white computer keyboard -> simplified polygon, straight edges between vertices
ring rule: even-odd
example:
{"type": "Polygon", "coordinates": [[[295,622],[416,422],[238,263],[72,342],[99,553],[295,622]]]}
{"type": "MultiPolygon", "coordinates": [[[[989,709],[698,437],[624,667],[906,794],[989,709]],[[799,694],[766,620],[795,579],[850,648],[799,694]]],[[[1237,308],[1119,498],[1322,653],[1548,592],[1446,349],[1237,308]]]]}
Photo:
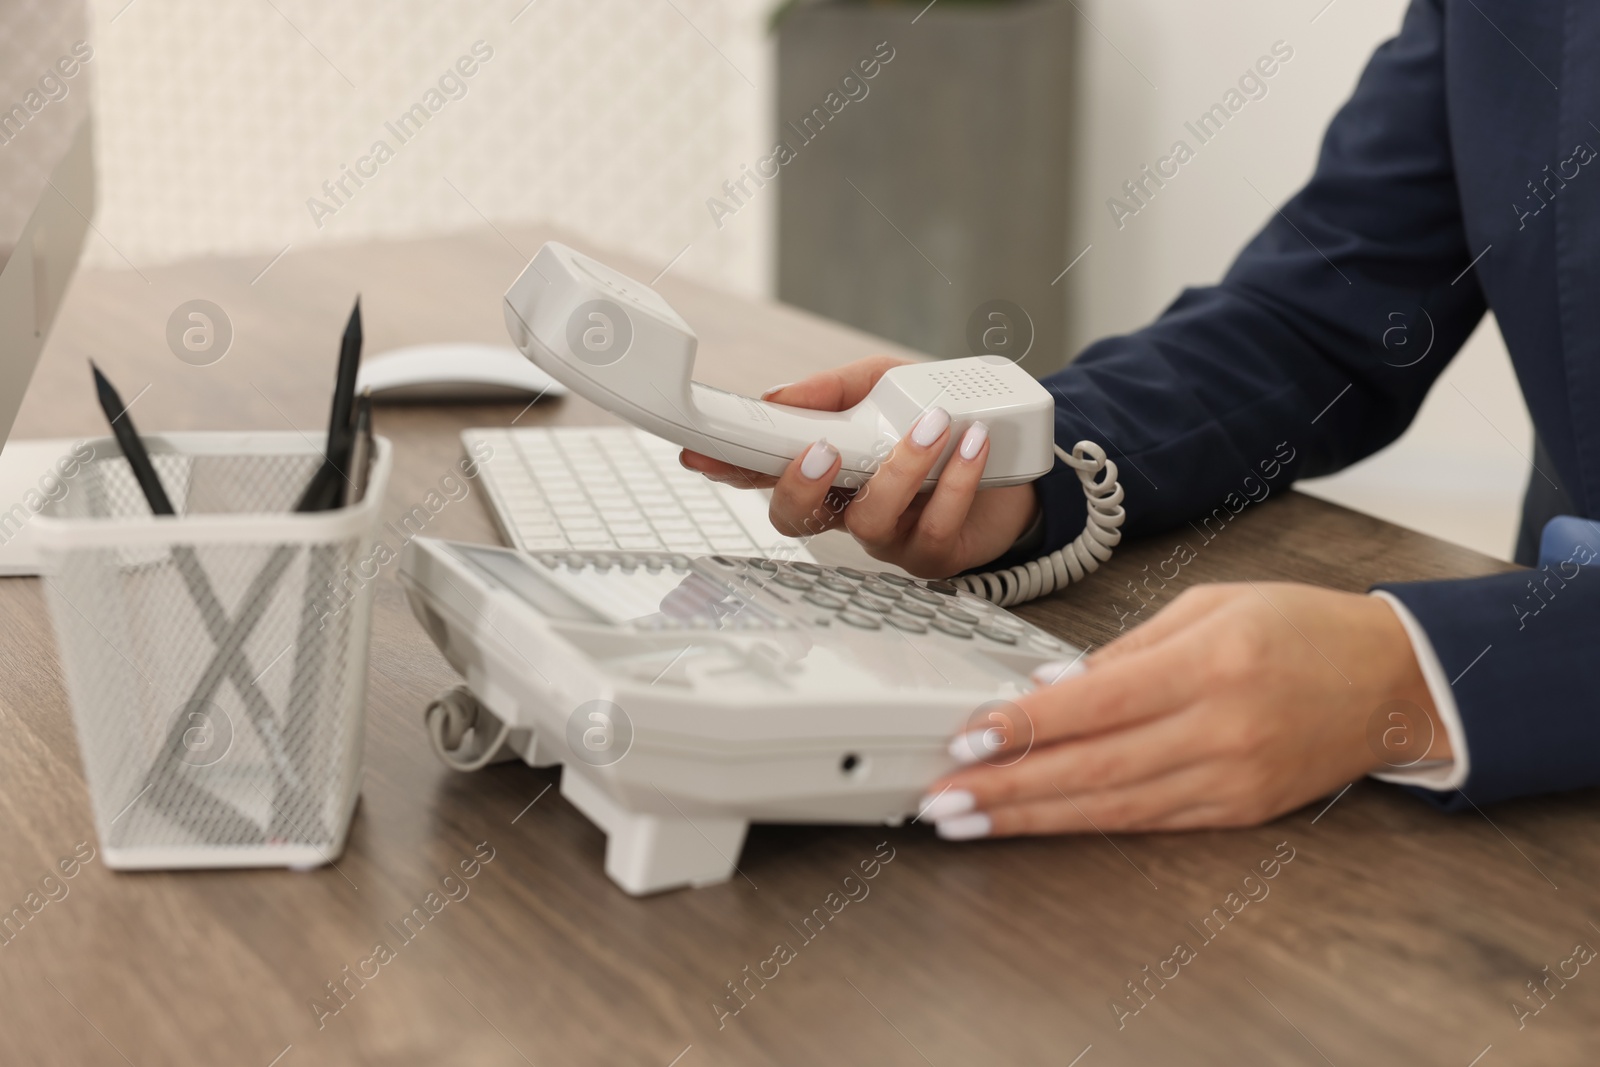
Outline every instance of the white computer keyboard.
{"type": "Polygon", "coordinates": [[[606,550],[763,555],[814,561],[801,542],[778,534],[767,519],[768,494],[715,483],[679,465],[679,446],[632,427],[471,429],[461,435],[469,457],[479,455],[485,443],[493,451],[480,476],[499,527],[510,545],[527,552],[606,550]]]}

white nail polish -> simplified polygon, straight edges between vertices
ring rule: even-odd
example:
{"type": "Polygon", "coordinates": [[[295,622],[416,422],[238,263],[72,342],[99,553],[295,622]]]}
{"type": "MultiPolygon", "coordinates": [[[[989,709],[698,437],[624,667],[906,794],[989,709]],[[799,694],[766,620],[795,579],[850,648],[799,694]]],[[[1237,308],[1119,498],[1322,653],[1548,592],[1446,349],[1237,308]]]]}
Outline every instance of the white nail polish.
{"type": "Polygon", "coordinates": [[[789,387],[792,383],[785,383],[772,387],[761,394],[760,399],[766,400],[778,392],[789,387]]]}
{"type": "Polygon", "coordinates": [[[925,798],[919,804],[917,819],[920,821],[935,822],[969,813],[975,808],[975,799],[971,793],[965,790],[950,789],[925,798]]]}
{"type": "Polygon", "coordinates": [[[824,476],[832,466],[840,453],[824,439],[816,442],[808,449],[800,465],[800,474],[809,480],[816,480],[824,476]]]}
{"type": "Polygon", "coordinates": [[[1087,669],[1084,656],[1072,661],[1055,661],[1041,665],[1031,673],[1032,680],[1041,687],[1052,685],[1082,673],[1087,669]]]}
{"type": "Polygon", "coordinates": [[[947,819],[936,824],[937,835],[943,839],[956,841],[982,838],[988,836],[992,829],[992,822],[989,815],[980,812],[947,819]]]}
{"type": "Polygon", "coordinates": [[[988,437],[988,427],[981,421],[974,421],[964,433],[960,446],[960,455],[965,460],[971,461],[977,457],[988,437]]]}
{"type": "Polygon", "coordinates": [[[990,727],[974,730],[959,736],[950,742],[948,749],[950,756],[960,765],[964,766],[986,758],[999,751],[1004,743],[1004,737],[999,729],[990,727]]]}
{"type": "Polygon", "coordinates": [[[923,414],[914,426],[910,435],[912,441],[917,447],[926,448],[933,444],[946,430],[950,424],[950,416],[945,409],[936,407],[923,414]]]}

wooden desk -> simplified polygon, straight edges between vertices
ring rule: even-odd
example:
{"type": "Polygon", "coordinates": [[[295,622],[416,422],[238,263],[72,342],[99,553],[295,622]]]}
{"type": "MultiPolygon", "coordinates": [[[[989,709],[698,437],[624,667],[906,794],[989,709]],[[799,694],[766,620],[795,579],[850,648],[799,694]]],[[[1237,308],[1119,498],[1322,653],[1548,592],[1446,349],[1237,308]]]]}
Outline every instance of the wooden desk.
{"type": "MultiPolygon", "coordinates": [[[[926,828],[754,827],[742,858],[743,877],[713,888],[632,900],[604,877],[601,834],[550,789],[557,775],[508,764],[468,777],[445,770],[430,753],[419,715],[425,700],[455,679],[406,608],[391,570],[376,592],[364,797],[338,870],[118,875],[91,861],[0,952],[0,1062],[9,1065],[498,1065],[1009,1064],[1468,1064],[1492,1043],[1482,1065],[1579,1063],[1600,1003],[1600,972],[1586,967],[1520,1033],[1508,1003],[1583,940],[1600,947],[1593,880],[1600,871],[1594,795],[1545,799],[1449,817],[1369,782],[1259,830],[943,844],[926,828]],[[320,1027],[312,1004],[372,950],[481,841],[494,852],[464,899],[448,905],[320,1027]],[[1284,841],[1295,856],[1212,944],[1191,930],[1284,841]],[[1198,953],[1120,1032],[1108,1004],[1182,941],[1198,953]],[[793,929],[883,843],[894,859],[811,942],[793,929]],[[713,1007],[785,941],[796,955],[721,1029],[713,1007]]],[[[37,436],[102,434],[83,358],[93,355],[130,398],[145,429],[322,427],[338,337],[353,294],[362,291],[369,352],[435,339],[503,340],[499,296],[543,235],[508,230],[520,253],[495,234],[289,253],[253,283],[267,256],[81,275],[23,408],[17,433],[37,436]],[[213,367],[190,367],[170,355],[163,334],[171,310],[195,296],[223,305],[237,330],[232,352],[213,367]]],[[[38,581],[0,580],[0,805],[0,907],[19,905],[79,842],[95,840],[69,714],[38,581]]],[[[1292,578],[1356,590],[1375,580],[1487,573],[1495,561],[1309,498],[1286,493],[1248,509],[1161,596],[1194,581],[1292,578]]],[[[884,346],[794,311],[722,297],[667,276],[659,286],[701,333],[703,377],[748,392],[884,346]]],[[[511,421],[518,407],[381,409],[378,428],[398,446],[388,508],[407,510],[456,460],[459,428],[511,421]]],[[[1023,612],[1075,641],[1099,643],[1115,634],[1119,590],[1173,550],[1163,539],[1128,547],[1092,582],[1023,612]]],[[[428,533],[494,541],[483,505],[471,498],[448,506],[428,533]]],[[[573,399],[528,410],[521,423],[611,421],[585,402],[573,399]]]]}

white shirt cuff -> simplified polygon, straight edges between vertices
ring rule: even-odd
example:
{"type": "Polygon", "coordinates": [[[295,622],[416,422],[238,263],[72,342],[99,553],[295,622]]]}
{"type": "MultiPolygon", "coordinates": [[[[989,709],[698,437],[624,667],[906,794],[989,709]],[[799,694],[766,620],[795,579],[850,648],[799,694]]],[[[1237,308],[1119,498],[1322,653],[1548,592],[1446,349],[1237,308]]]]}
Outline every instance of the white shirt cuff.
{"type": "Polygon", "coordinates": [[[1396,614],[1406,632],[1452,749],[1453,759],[1422,761],[1408,768],[1370,775],[1381,781],[1442,791],[1459,789],[1468,779],[1470,764],[1464,729],[1449,681],[1424,629],[1400,600],[1389,593],[1381,590],[1370,594],[1385,601],[1396,614]]]}

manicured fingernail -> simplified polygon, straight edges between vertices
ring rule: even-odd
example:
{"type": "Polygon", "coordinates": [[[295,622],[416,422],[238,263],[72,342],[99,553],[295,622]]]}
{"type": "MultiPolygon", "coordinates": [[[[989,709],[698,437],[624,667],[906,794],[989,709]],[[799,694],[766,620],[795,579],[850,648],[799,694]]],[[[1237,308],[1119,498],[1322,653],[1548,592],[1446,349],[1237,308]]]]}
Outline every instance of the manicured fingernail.
{"type": "Polygon", "coordinates": [[[817,480],[824,476],[831,468],[840,453],[824,439],[816,442],[808,449],[800,465],[800,473],[809,480],[817,480]]]}
{"type": "Polygon", "coordinates": [[[950,417],[945,409],[936,407],[923,414],[914,426],[910,435],[913,443],[918,447],[926,448],[932,445],[949,427],[950,417]]]}
{"type": "Polygon", "coordinates": [[[789,387],[792,383],[785,383],[772,387],[761,394],[760,399],[764,400],[768,399],[777,393],[789,387]]]}
{"type": "Polygon", "coordinates": [[[982,838],[988,836],[992,829],[992,822],[989,815],[980,812],[944,820],[937,823],[936,830],[938,836],[947,840],[968,840],[982,838]]]}
{"type": "Polygon", "coordinates": [[[1005,742],[1000,730],[991,727],[974,730],[959,736],[949,743],[948,752],[957,763],[964,766],[986,758],[999,751],[1005,742]]]}
{"type": "Polygon", "coordinates": [[[959,449],[961,457],[965,460],[971,461],[977,457],[988,437],[988,427],[981,421],[974,421],[963,435],[959,449]]]}
{"type": "Polygon", "coordinates": [[[975,800],[972,794],[966,790],[948,789],[940,793],[925,797],[919,804],[918,819],[936,822],[971,812],[975,806],[975,800]]]}
{"type": "Polygon", "coordinates": [[[1032,679],[1038,686],[1048,686],[1082,673],[1087,669],[1083,656],[1073,661],[1055,661],[1041,665],[1030,674],[1032,679]]]}

